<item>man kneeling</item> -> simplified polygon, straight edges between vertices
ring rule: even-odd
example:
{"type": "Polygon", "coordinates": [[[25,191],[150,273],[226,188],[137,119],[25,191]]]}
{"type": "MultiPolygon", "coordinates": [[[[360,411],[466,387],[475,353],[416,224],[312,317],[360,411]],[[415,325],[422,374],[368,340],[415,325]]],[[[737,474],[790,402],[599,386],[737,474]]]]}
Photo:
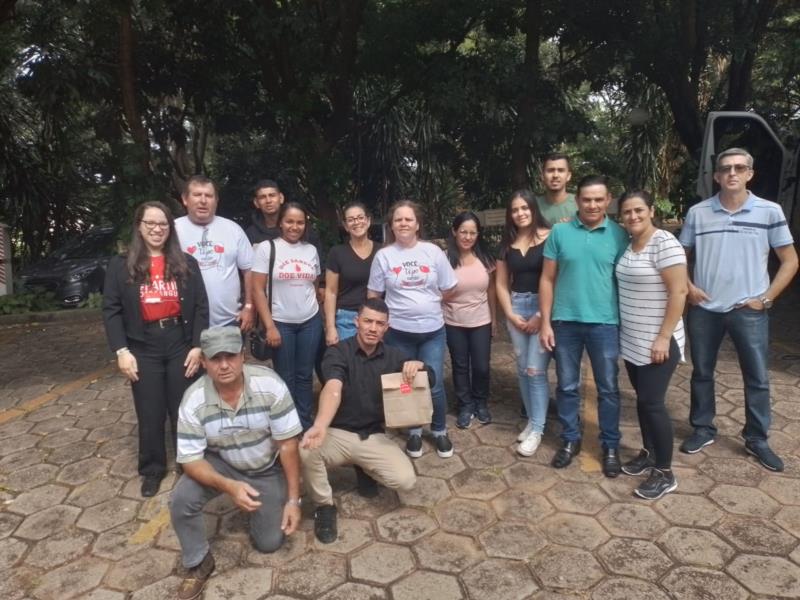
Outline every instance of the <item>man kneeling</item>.
{"type": "Polygon", "coordinates": [[[255,547],[261,552],[273,552],[281,546],[285,536],[294,532],[300,521],[300,476],[298,438],[302,428],[287,386],[273,371],[265,367],[245,364],[239,327],[214,327],[201,333],[202,363],[207,373],[186,390],[179,409],[177,459],[184,471],[173,492],[170,505],[172,523],[181,545],[182,561],[188,572],[178,591],[178,599],[189,600],[199,596],[215,565],[207,541],[202,510],[209,501],[221,493],[228,494],[237,507],[250,514],[250,534],[255,547]]]}
{"type": "Polygon", "coordinates": [[[317,417],[312,427],[306,431],[301,444],[302,470],[307,493],[317,506],[315,514],[315,535],[321,543],[333,543],[337,537],[336,510],[326,468],[350,464],[361,468],[381,483],[392,489],[409,490],[415,485],[416,477],[412,464],[401,449],[385,435],[381,375],[401,371],[406,381],[411,382],[419,369],[426,369],[430,379],[434,374],[421,361],[409,360],[398,350],[383,344],[382,339],[388,328],[388,308],[382,299],[368,299],[361,307],[355,320],[357,332],[355,336],[328,348],[323,360],[322,369],[326,382],[321,392],[317,417]]]}

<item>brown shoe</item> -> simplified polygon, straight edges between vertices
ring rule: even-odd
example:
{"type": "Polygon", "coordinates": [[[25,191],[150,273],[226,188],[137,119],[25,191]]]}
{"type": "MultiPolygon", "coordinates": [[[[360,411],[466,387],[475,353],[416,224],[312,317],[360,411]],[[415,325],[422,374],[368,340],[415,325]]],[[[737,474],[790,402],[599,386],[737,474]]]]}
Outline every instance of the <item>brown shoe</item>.
{"type": "Polygon", "coordinates": [[[207,581],[215,569],[215,562],[212,554],[208,552],[200,564],[190,569],[179,587],[177,596],[178,600],[194,600],[201,594],[207,581]]]}

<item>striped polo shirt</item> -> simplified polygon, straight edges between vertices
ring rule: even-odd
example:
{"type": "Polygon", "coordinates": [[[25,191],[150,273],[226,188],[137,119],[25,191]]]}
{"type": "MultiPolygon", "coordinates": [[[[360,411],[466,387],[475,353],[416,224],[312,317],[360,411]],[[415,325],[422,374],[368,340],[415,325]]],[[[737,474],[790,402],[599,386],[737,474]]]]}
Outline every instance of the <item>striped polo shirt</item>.
{"type": "Polygon", "coordinates": [[[235,469],[246,474],[254,474],[264,471],[273,465],[279,451],[273,440],[284,440],[301,434],[302,428],[293,401],[286,385],[275,372],[266,367],[244,364],[244,392],[236,408],[232,408],[221,399],[208,375],[202,377],[186,390],[180,406],[178,424],[177,463],[187,463],[202,459],[206,451],[214,453],[235,469]]]}
{"type": "Polygon", "coordinates": [[[695,205],[688,212],[680,236],[680,241],[683,246],[694,249],[695,263],[693,283],[707,294],[711,300],[701,303],[702,308],[714,312],[727,312],[751,298],[759,298],[770,286],[767,264],[770,249],[792,244],[793,240],[784,213],[779,205],[749,193],[747,200],[738,210],[731,212],[722,206],[718,194],[695,205]]]}
{"type": "MultiPolygon", "coordinates": [[[[686,257],[683,247],[671,233],[657,229],[640,252],[635,252],[630,244],[616,266],[620,316],[620,353],[623,359],[635,365],[646,365],[652,363],[651,350],[663,322],[668,301],[668,292],[661,275],[664,269],[677,265],[686,264],[686,257]]],[[[682,319],[679,319],[673,333],[683,358],[685,336],[682,319]]]]}

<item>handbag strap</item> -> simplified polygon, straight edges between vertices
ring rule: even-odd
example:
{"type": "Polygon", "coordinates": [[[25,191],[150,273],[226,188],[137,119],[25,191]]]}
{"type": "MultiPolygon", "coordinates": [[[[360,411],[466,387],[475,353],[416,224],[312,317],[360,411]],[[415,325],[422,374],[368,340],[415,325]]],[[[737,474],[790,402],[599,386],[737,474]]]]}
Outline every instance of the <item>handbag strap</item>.
{"type": "Polygon", "coordinates": [[[274,242],[271,238],[270,240],[267,240],[270,245],[270,254],[268,270],[268,301],[270,313],[271,315],[273,304],[272,300],[273,286],[273,270],[276,258],[275,256],[276,250],[274,242]]]}

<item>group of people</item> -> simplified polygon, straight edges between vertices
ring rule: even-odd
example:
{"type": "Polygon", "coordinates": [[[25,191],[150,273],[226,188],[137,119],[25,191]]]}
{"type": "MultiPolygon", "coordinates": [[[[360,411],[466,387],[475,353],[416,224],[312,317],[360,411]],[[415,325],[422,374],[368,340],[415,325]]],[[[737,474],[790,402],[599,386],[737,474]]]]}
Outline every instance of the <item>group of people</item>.
{"type": "Polygon", "coordinates": [[[655,225],[652,195],[644,191],[627,192],[618,201],[622,227],[606,215],[612,197],[605,177],[589,176],[579,182],[574,196],[566,191],[572,175],[567,155],[552,154],[542,162],[543,197],[522,189],[510,195],[499,253],[490,252],[477,214],[467,210],[454,218],[446,250],[424,239],[422,208],[411,200],[398,201],[387,214],[386,243],[381,247],[369,239],[370,215],[362,203],[347,204],[341,215],[347,241],[330,249],[323,269],[319,239],[302,204],[286,201],[276,181],[260,180],[253,191],[254,216],[248,230],[216,214],[218,199],[215,183],[201,175],[190,178],[181,197],[187,214],[175,220],[166,205],[148,201],[137,208],[128,253],[114,258],[108,266],[103,312],[109,344],[132,387],[138,423],[141,494],[156,495],[167,469],[165,423],[168,417],[182,475],[172,494],[171,513],[187,572],[178,597],[196,598],[214,568],[201,514],[204,504],[222,492],[250,516],[250,533],[258,550],[273,552],[300,524],[301,480],[315,508],[315,536],[325,544],[337,539],[336,510],[326,469],[354,464],[359,494],[375,496],[378,483],[405,491],[416,484],[411,460],[423,455],[423,428],[408,429],[404,452],[385,435],[380,375],[399,371],[409,383],[421,369],[428,373],[433,407],[429,441],[441,459],[454,455],[446,424],[443,353],[449,348],[459,429],[492,422],[489,401],[491,339],[496,334],[498,306],[506,321],[515,354],[520,395],[526,419],[516,450],[531,457],[542,441],[549,405],[548,365],[554,358],[557,377],[555,405],[561,426],[561,445],[552,460],[553,468],[566,468],[581,450],[581,359],[586,349],[597,390],[603,474],[650,475],[634,491],[641,498],[656,499],[678,487],[671,469],[673,430],[664,400],[669,381],[684,352],[683,312],[689,300],[687,329],[693,365],[690,420],[694,430],[680,448],[691,454],[714,442],[714,367],[723,335],[729,333],[737,349],[745,385],[745,448],[770,470],[783,470],[781,459],[769,448],[768,310],[798,270],[797,254],[781,207],[747,191],[754,160],[744,149],[733,148],[718,155],[715,176],[720,192],[690,209],[679,240],[655,225]],[[618,360],[621,355],[636,394],[643,449],[624,463],[620,457],[618,360]],[[244,333],[259,327],[272,351],[274,370],[245,362],[244,333]],[[766,264],[773,248],[781,265],[771,282],[766,264]],[[315,366],[323,386],[315,411],[312,383],[315,366]],[[691,280],[686,255],[694,258],[691,280]]]}

